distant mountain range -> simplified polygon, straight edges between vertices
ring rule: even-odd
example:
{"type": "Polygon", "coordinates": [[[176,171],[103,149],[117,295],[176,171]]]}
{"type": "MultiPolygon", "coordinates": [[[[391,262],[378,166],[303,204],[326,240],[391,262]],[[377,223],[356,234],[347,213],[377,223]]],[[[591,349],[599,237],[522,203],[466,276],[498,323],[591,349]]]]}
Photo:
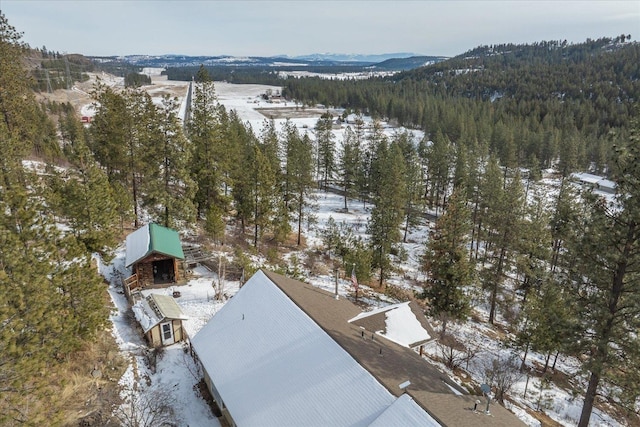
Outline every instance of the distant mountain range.
{"type": "Polygon", "coordinates": [[[436,56],[416,56],[410,53],[393,53],[373,55],[349,54],[336,54],[324,53],[290,57],[285,55],[268,57],[251,56],[247,57],[229,56],[225,55],[219,56],[192,56],[172,54],[164,55],[136,55],[101,57],[89,57],[98,62],[122,62],[139,67],[156,67],[160,68],[179,67],[190,67],[202,65],[213,67],[232,67],[236,68],[269,67],[286,69],[290,68],[303,69],[307,67],[360,67],[371,70],[397,71],[408,70],[418,67],[439,62],[448,58],[436,56]]]}
{"type": "MultiPolygon", "coordinates": [[[[378,63],[391,59],[421,56],[414,53],[400,52],[398,53],[374,54],[364,55],[366,54],[348,54],[326,53],[317,53],[308,55],[294,56],[290,58],[298,60],[313,61],[324,61],[347,62],[355,62],[378,63]]],[[[283,57],[290,57],[287,55],[283,55],[283,57]]]]}

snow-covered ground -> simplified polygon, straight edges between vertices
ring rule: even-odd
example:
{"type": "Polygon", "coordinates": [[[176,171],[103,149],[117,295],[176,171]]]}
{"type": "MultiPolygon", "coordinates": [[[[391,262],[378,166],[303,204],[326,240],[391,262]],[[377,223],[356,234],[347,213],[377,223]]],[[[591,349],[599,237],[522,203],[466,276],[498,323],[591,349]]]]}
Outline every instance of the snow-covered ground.
{"type": "MultiPolygon", "coordinates": [[[[110,282],[109,293],[115,307],[110,318],[113,325],[112,332],[122,352],[128,356],[130,365],[120,382],[122,390],[121,395],[125,401],[122,407],[116,409],[116,413],[127,410],[127,403],[133,393],[137,402],[151,400],[162,394],[170,394],[171,399],[166,402],[173,409],[173,417],[177,425],[193,427],[219,425],[218,421],[196,389],[196,385],[201,379],[201,374],[183,343],[177,343],[164,348],[157,357],[155,366],[148,362],[150,350],[142,337],[141,330],[137,328],[127,300],[122,290],[121,279],[131,274],[124,268],[125,250],[121,246],[111,264],[100,266],[101,274],[110,282]]],[[[183,324],[189,336],[193,336],[215,313],[224,303],[213,300],[214,291],[213,287],[214,275],[203,267],[198,267],[194,273],[196,277],[185,285],[177,287],[144,291],[144,295],[153,292],[171,295],[174,289],[179,289],[181,296],[175,300],[189,318],[183,324]]],[[[239,283],[230,282],[225,288],[225,292],[230,295],[236,293],[239,283]]]]}
{"type": "MultiPolygon", "coordinates": [[[[120,248],[110,265],[101,265],[100,271],[111,284],[109,291],[115,307],[111,316],[113,334],[122,352],[130,357],[130,365],[121,382],[125,399],[134,391],[134,395],[153,396],[156,390],[169,390],[174,398],[169,402],[174,412],[174,421],[177,425],[200,426],[217,425],[217,421],[195,387],[200,379],[200,373],[181,343],[168,346],[159,356],[155,369],[147,363],[148,348],[136,326],[120,284],[122,279],[130,274],[124,267],[124,248],[120,248]]],[[[528,377],[522,375],[509,394],[511,408],[527,425],[536,426],[541,424],[523,408],[533,411],[541,410],[563,426],[576,425],[583,398],[551,384],[543,384],[540,378],[531,377],[528,382],[526,400],[523,396],[528,377]]],[[[321,232],[331,217],[337,224],[344,223],[352,226],[355,235],[366,237],[366,228],[370,215],[370,206],[354,200],[348,202],[349,211],[344,212],[344,197],[331,193],[317,192],[316,199],[315,222],[306,225],[304,232],[308,249],[322,247],[321,232]]],[[[195,277],[185,285],[177,288],[182,295],[175,300],[189,317],[184,323],[188,335],[193,337],[225,303],[214,299],[217,275],[202,267],[194,269],[195,277]]],[[[449,326],[458,340],[476,351],[476,355],[470,360],[468,369],[474,382],[479,385],[485,381],[485,368],[495,359],[506,359],[514,356],[513,351],[503,346],[496,331],[486,324],[470,321],[449,326]]],[[[281,109],[286,114],[294,105],[268,103],[260,97],[268,89],[277,92],[280,88],[261,85],[238,85],[216,82],[215,87],[220,102],[228,109],[235,109],[241,119],[248,122],[256,133],[260,131],[266,117],[260,112],[260,108],[281,109]]],[[[420,260],[429,231],[429,223],[412,230],[404,246],[409,258],[402,265],[402,274],[397,274],[389,280],[389,284],[413,290],[415,281],[424,279],[420,269],[420,260]]],[[[313,137],[313,129],[323,110],[307,110],[303,118],[299,113],[290,119],[302,132],[309,132],[313,137]]],[[[336,279],[332,272],[322,275],[311,275],[298,265],[307,282],[332,292],[336,289],[336,279]]],[[[400,302],[361,286],[367,297],[359,300],[369,302],[372,309],[400,302]]],[[[577,361],[570,358],[559,358],[556,368],[571,377],[579,379],[577,361]]],[[[591,426],[619,426],[614,419],[594,408],[591,426]]],[[[339,294],[344,298],[354,293],[348,273],[337,280],[339,294]]],[[[550,178],[537,184],[540,188],[532,190],[544,192],[557,191],[558,182],[550,178]]],[[[224,292],[229,298],[238,291],[239,282],[224,283],[224,292]]],[[[426,350],[432,356],[437,356],[439,352],[436,341],[430,341],[426,350]]],[[[545,363],[542,355],[530,353],[528,363],[545,363]]],[[[145,291],[172,295],[174,288],[145,291]]],[[[461,383],[464,378],[458,378],[443,365],[437,364],[450,376],[461,383]]],[[[339,145],[345,128],[333,130],[339,145]]],[[[287,259],[304,259],[305,253],[288,254],[287,259]]],[[[280,129],[286,118],[276,118],[276,126],[280,129]]],[[[397,130],[387,126],[384,132],[391,136],[397,130]]],[[[422,132],[414,131],[415,139],[422,138],[422,132]]],[[[486,313],[480,310],[478,316],[486,319],[486,313]]],[[[149,71],[155,78],[163,77],[149,71]]],[[[437,363],[427,358],[428,363],[437,363]]]]}

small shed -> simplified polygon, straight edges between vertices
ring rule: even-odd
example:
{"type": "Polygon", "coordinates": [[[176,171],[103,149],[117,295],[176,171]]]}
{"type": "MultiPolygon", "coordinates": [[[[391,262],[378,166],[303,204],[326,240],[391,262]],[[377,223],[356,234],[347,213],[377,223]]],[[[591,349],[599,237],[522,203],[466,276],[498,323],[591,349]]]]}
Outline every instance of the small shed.
{"type": "Polygon", "coordinates": [[[154,294],[150,294],[146,298],[139,301],[133,305],[132,309],[136,318],[142,327],[146,338],[150,345],[154,347],[164,346],[185,340],[185,333],[181,322],[188,319],[174,299],[170,296],[154,294]]]}
{"type": "Polygon", "coordinates": [[[138,287],[142,288],[157,285],[162,286],[178,283],[182,278],[183,267],[181,261],[185,259],[178,232],[172,229],[151,223],[129,234],[126,239],[126,254],[125,267],[131,267],[135,283],[131,288],[138,287]]]}

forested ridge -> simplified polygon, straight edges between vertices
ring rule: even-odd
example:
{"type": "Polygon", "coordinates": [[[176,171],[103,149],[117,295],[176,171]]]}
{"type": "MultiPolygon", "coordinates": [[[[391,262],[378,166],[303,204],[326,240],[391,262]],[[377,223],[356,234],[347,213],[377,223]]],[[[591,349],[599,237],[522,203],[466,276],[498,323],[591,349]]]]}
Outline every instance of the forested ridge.
{"type": "Polygon", "coordinates": [[[445,61],[385,78],[374,78],[364,81],[328,81],[318,78],[290,79],[283,81],[283,95],[312,105],[317,103],[367,112],[374,116],[396,120],[399,124],[424,130],[433,137],[439,130],[453,142],[463,144],[488,144],[500,157],[501,163],[515,162],[522,167],[549,167],[558,156],[565,157],[569,151],[577,154],[572,170],[592,168],[597,171],[605,172],[611,134],[625,134],[635,103],[640,97],[640,45],[635,42],[627,42],[620,37],[614,39],[604,38],[575,45],[564,42],[542,42],[531,45],[516,45],[510,44],[480,47],[445,61]]]}
{"type": "MultiPolygon", "coordinates": [[[[580,426],[587,426],[594,406],[604,405],[623,422],[638,423],[640,348],[637,335],[640,316],[640,149],[637,101],[637,62],[626,64],[638,51],[638,45],[621,40],[596,41],[574,46],[554,45],[483,47],[448,62],[388,78],[363,81],[326,81],[310,78],[284,81],[287,96],[309,103],[344,106],[357,111],[345,122],[341,142],[333,131],[337,118],[327,111],[307,133],[288,120],[281,129],[271,119],[255,130],[218,103],[214,82],[205,66],[197,68],[190,121],[183,124],[177,116],[177,99],[166,96],[159,104],[140,88],[94,87],[96,111],[90,127],[84,127],[70,104],[37,104],[22,61],[28,52],[16,32],[0,14],[0,235],[3,250],[0,255],[0,423],[8,425],[67,424],[62,379],[49,373],[78,355],[108,323],[105,287],[91,262],[91,252],[109,259],[124,233],[148,221],[196,233],[212,246],[234,245],[234,262],[254,270],[247,254],[260,255],[283,273],[300,277],[321,257],[331,267],[356,272],[358,280],[382,290],[408,256],[402,244],[430,213],[438,216],[418,258],[427,277],[414,297],[424,301],[428,314],[441,321],[441,342],[456,342],[447,332],[447,324],[466,321],[477,310],[488,315],[482,321],[502,335],[523,370],[552,382],[558,357],[573,357],[581,369],[566,385],[585,400],[580,426]],[[364,239],[347,226],[331,222],[322,232],[322,247],[305,248],[303,229],[313,219],[314,193],[333,185],[343,189],[345,213],[356,198],[372,210],[364,239]],[[532,54],[570,49],[578,67],[595,79],[592,96],[568,97],[570,85],[559,87],[554,73],[567,59],[531,60],[532,54]],[[613,204],[591,193],[579,196],[567,178],[577,169],[606,173],[619,185],[613,204]],[[424,129],[426,135],[418,141],[406,129],[387,135],[379,118],[386,117],[424,129]],[[553,168],[559,187],[552,197],[540,192],[543,167],[553,168]],[[36,173],[22,161],[35,157],[44,167],[36,173]],[[532,351],[545,356],[545,366],[529,363],[532,351]],[[621,82],[608,93],[601,81],[621,82]],[[369,111],[375,119],[368,124],[361,112],[369,111]],[[501,71],[500,60],[514,64],[501,71]],[[611,80],[601,80],[610,69],[611,80]]],[[[497,400],[503,401],[510,390],[494,385],[497,400]]]]}

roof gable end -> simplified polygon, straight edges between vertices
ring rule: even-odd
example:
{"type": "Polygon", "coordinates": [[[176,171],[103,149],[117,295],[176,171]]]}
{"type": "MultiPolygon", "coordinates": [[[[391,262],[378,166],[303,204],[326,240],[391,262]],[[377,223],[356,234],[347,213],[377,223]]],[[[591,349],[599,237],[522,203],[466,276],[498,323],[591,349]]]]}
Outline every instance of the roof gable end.
{"type": "Polygon", "coordinates": [[[140,228],[127,236],[126,241],[126,254],[125,267],[129,267],[153,253],[157,253],[182,260],[185,259],[178,232],[172,229],[152,223],[140,228]]]}

